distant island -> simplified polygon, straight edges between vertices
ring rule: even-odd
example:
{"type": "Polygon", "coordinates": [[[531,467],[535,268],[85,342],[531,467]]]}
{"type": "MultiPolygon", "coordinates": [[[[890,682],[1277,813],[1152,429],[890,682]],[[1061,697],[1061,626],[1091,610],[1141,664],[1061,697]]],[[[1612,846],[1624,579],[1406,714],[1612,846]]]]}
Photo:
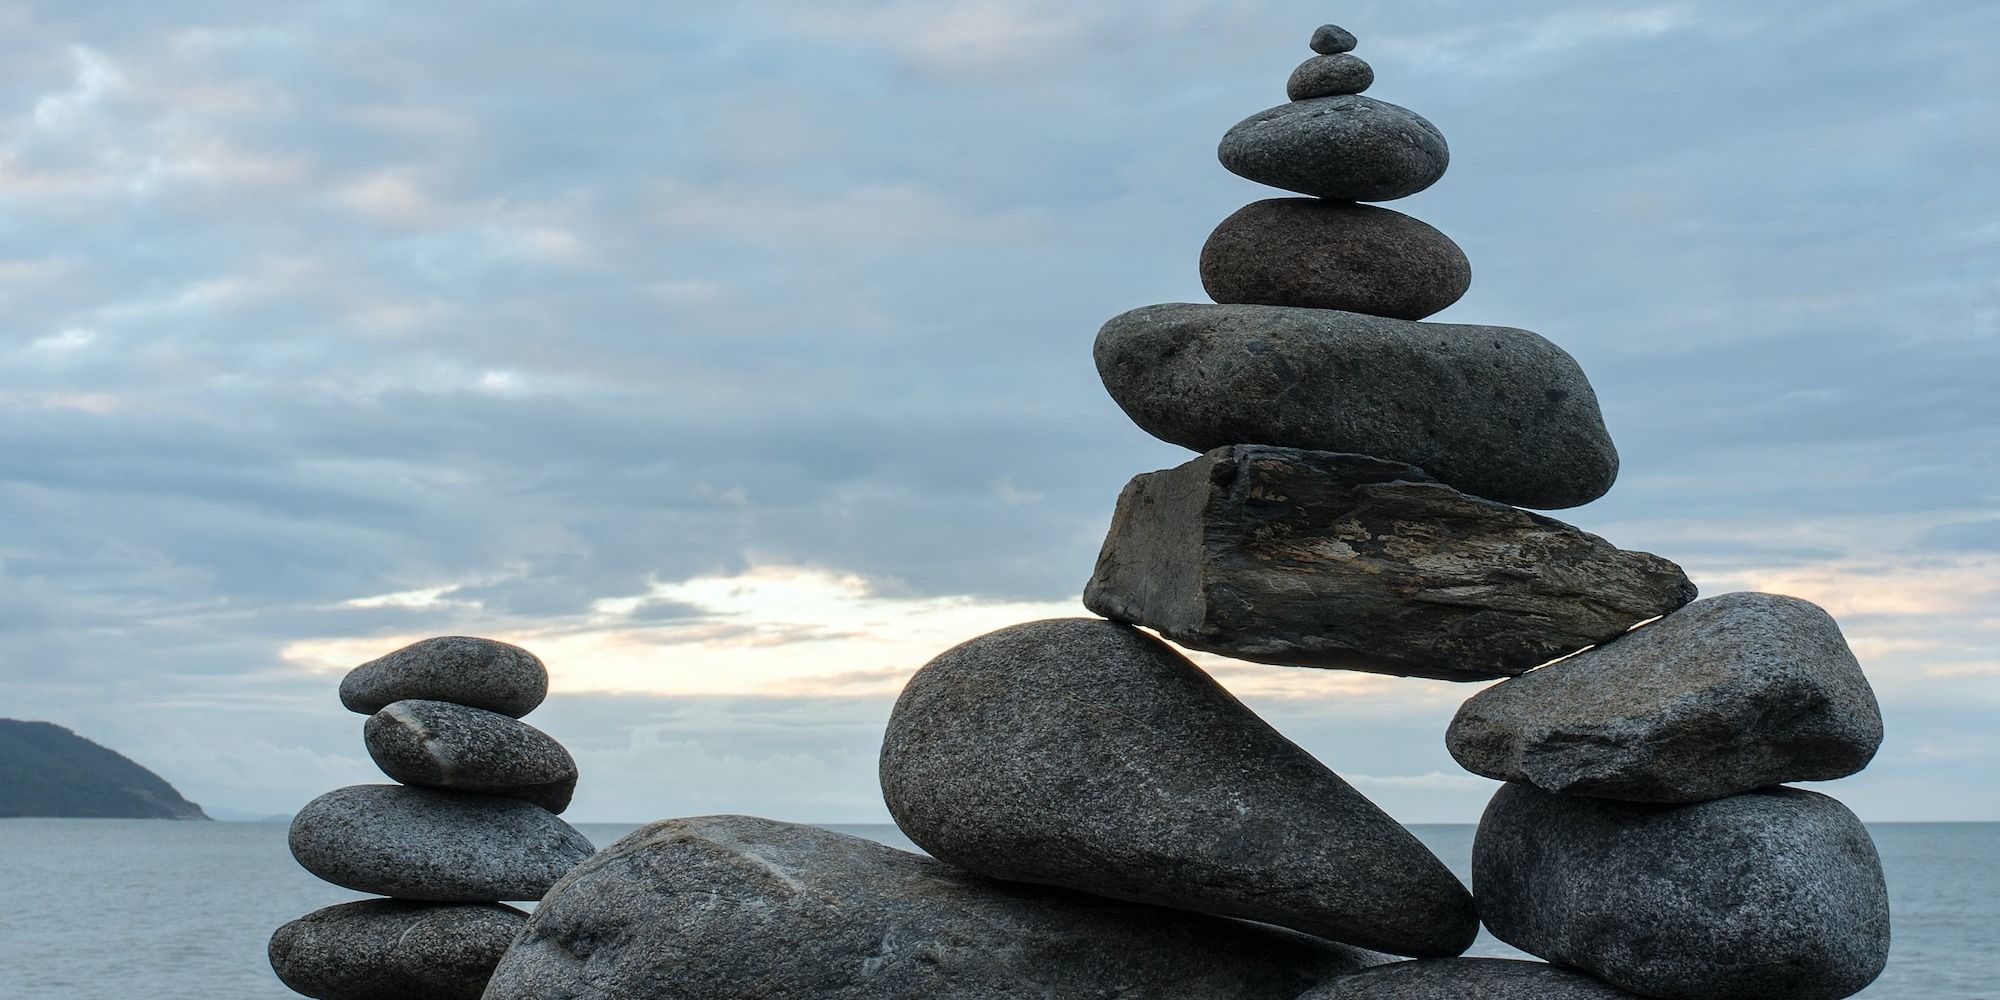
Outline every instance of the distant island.
{"type": "Polygon", "coordinates": [[[205,813],[157,775],[124,756],[49,722],[0,719],[0,817],[95,818],[149,818],[187,820],[209,820],[205,813]]]}

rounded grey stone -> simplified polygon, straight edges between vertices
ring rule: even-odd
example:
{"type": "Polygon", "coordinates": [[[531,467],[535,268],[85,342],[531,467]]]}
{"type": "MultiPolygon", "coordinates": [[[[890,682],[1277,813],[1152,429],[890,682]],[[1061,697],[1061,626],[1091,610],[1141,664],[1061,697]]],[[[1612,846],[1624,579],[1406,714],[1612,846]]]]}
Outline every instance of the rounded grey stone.
{"type": "Polygon", "coordinates": [[[1649,802],[1689,802],[1718,798],[1785,782],[1835,779],[1861,771],[1872,759],[1883,738],[1882,718],[1874,694],[1834,620],[1816,605],[1790,596],[1734,592],[1698,601],[1600,646],[1486,689],[1462,705],[1447,733],[1447,747],[1463,767],[1491,778],[1529,783],[1560,794],[1649,802]]]}
{"type": "Polygon", "coordinates": [[[386,775],[402,783],[493,794],[526,800],[558,814],[565,810],[571,799],[579,773],[572,757],[560,743],[534,727],[504,715],[448,702],[413,699],[392,703],[370,717],[364,727],[364,741],[370,755],[386,775]]]}
{"type": "Polygon", "coordinates": [[[293,991],[320,1000],[479,1000],[492,971],[527,918],[526,912],[498,904],[434,904],[385,899],[372,899],[329,906],[279,927],[270,940],[267,952],[274,972],[293,991]]]}
{"type": "Polygon", "coordinates": [[[1456,955],[1472,942],[1478,926],[1470,898],[1455,876],[1410,833],[1305,751],[1288,741],[1167,644],[1127,626],[1093,618],[1031,622],[986,634],[943,653],[915,674],[895,704],[884,738],[880,770],[886,803],[905,835],[934,856],[980,874],[1272,924],[1369,949],[1416,956],[1456,955]]]}
{"type": "Polygon", "coordinates": [[[1310,47],[1314,52],[1322,54],[1337,54],[1352,51],[1359,42],[1353,34],[1338,26],[1326,23],[1316,29],[1310,39],[1310,47]]]}
{"type": "Polygon", "coordinates": [[[1218,303],[1271,305],[1349,311],[1408,320],[1422,319],[1456,302],[1470,286],[1471,268],[1462,250],[1442,232],[1410,216],[1377,206],[1302,198],[1255,201],[1226,218],[1209,237],[1200,254],[1200,276],[1207,293],[1218,303]]]}
{"type": "Polygon", "coordinates": [[[294,816],[289,833],[289,846],[296,860],[315,876],[345,888],[411,900],[461,902],[539,899],[557,879],[594,852],[594,846],[580,833],[549,811],[518,799],[403,785],[357,785],[334,790],[311,801],[294,816]]]}
{"type": "Polygon", "coordinates": [[[764,819],[726,816],[661,821],[634,832],[567,875],[544,899],[493,975],[486,1000],[697,998],[704,1000],[939,1000],[1144,997],[1150,1000],[1287,1000],[1329,976],[1356,970],[1378,957],[1269,928],[978,877],[937,861],[846,835],[764,819]]]}
{"type": "Polygon", "coordinates": [[[1371,66],[1360,58],[1347,53],[1320,55],[1308,59],[1298,66],[1287,81],[1287,97],[1295,102],[1314,98],[1363,93],[1372,85],[1374,74],[1371,66]]]}
{"type": "Polygon", "coordinates": [[[1302,995],[1298,1000],[1630,1000],[1637,996],[1580,973],[1544,963],[1490,958],[1450,958],[1417,960],[1384,965],[1336,979],[1302,995]]]}
{"type": "Polygon", "coordinates": [[[494,640],[460,635],[424,639],[352,669],[342,680],[339,691],[341,702],[348,710],[370,716],[392,702],[413,699],[444,701],[475,707],[518,718],[532,711],[547,695],[548,673],[540,660],[523,648],[494,640]]]}
{"type": "Polygon", "coordinates": [[[1141,430],[1199,452],[1241,443],[1366,455],[1413,465],[1464,493],[1518,506],[1551,509],[1579,506],[1606,493],[1615,479],[1619,461],[1588,380],[1571,356],[1534,332],[1503,327],[1411,322],[1344,311],[1251,305],[1166,304],[1138,308],[1107,321],[1095,340],[1095,364],[1110,395],[1141,430]]]}
{"type": "Polygon", "coordinates": [[[1252,181],[1311,196],[1350,201],[1386,201],[1418,193],[1441,178],[1449,163],[1449,149],[1442,134],[1428,121],[1405,108],[1356,94],[1298,100],[1253,115],[1232,127],[1221,140],[1217,155],[1226,169],[1252,181]]]}
{"type": "Polygon", "coordinates": [[[1559,796],[1512,782],[1498,791],[1481,820],[1474,844],[1473,875],[1481,916],[1495,936],[1531,954],[1587,972],[1637,994],[1670,1000],[1754,997],[1760,1000],[1838,1000],[1859,991],[1878,976],[1886,962],[1890,938],[1888,902],[1877,852],[1861,822],[1839,802],[1820,794],[1780,787],[1690,805],[1649,805],[1559,796]]]}

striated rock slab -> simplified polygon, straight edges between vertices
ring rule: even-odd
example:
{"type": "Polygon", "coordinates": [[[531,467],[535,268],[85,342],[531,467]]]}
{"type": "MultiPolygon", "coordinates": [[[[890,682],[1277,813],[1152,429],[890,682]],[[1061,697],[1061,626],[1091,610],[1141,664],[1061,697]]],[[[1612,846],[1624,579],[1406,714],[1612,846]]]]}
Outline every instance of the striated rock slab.
{"type": "Polygon", "coordinates": [[[1450,305],[1466,292],[1472,276],[1468,260],[1454,242],[1433,227],[1402,213],[1374,206],[1300,198],[1256,201],[1226,218],[1209,237],[1200,255],[1201,282],[1217,303],[1271,305],[1348,311],[1417,321],[1450,305]]]}
{"type": "Polygon", "coordinates": [[[1884,736],[1881,715],[1872,690],[1831,616],[1807,601],[1773,594],[1733,593],[1694,602],[1656,622],[1583,653],[1489,688],[1463,704],[1446,735],[1451,754],[1467,769],[1498,780],[1527,782],[1550,792],[1631,801],[1692,803],[1793,781],[1834,779],[1858,772],[1872,759],[1884,736]]]}
{"type": "Polygon", "coordinates": [[[1619,462],[1588,380],[1571,356],[1537,334],[1513,328],[1413,322],[1343,311],[1255,305],[1164,304],[1138,308],[1107,321],[1095,341],[1095,364],[1110,395],[1140,428],[1164,440],[1201,452],[1236,444],[1259,444],[1368,455],[1419,466],[1439,481],[1470,494],[1518,506],[1553,509],[1585,504],[1610,490],[1619,462]]]}
{"type": "Polygon", "coordinates": [[[516,718],[529,713],[545,699],[549,676],[542,662],[529,651],[510,644],[477,637],[449,636],[424,639],[352,669],[343,679],[338,690],[342,704],[351,711],[370,716],[392,702],[412,699],[437,700],[479,708],[516,718]]]}
{"type": "Polygon", "coordinates": [[[270,940],[268,952],[273,971],[293,991],[320,1000],[479,1000],[491,972],[528,917],[523,911],[497,904],[457,905],[373,899],[326,907],[279,927],[270,940]]]}
{"type": "Polygon", "coordinates": [[[1146,626],[1185,646],[1254,661],[1473,681],[1511,675],[1622,634],[1636,624],[1692,601],[1696,589],[1675,564],[1648,553],[1628,551],[1556,520],[1457,492],[1407,465],[1355,455],[1245,445],[1218,449],[1176,468],[1135,477],[1124,490],[1083,600],[1089,609],[1111,619],[1146,626]]]}
{"type": "Polygon", "coordinates": [[[446,702],[411,699],[392,703],[370,717],[364,728],[364,740],[371,757],[388,776],[402,783],[500,795],[529,801],[557,814],[567,809],[579,775],[574,760],[561,744],[533,726],[500,714],[446,702]]]}
{"type": "Polygon", "coordinates": [[[1451,958],[1417,960],[1384,965],[1341,977],[1304,994],[1297,1000],[1632,1000],[1637,996],[1580,973],[1543,963],[1489,958],[1451,958]]]}
{"type": "Polygon", "coordinates": [[[1042,888],[991,881],[924,857],[824,830],[746,816],[665,820],[634,832],[566,876],[543,901],[492,977],[486,1000],[653,998],[871,1000],[1146,997],[1150,1000],[1290,1000],[1317,980],[1361,967],[1377,957],[1272,929],[1042,888]]]}
{"type": "Polygon", "coordinates": [[[1387,201],[1419,192],[1442,178],[1450,159],[1445,137],[1428,120],[1405,108],[1357,94],[1304,99],[1262,111],[1233,126],[1219,143],[1218,156],[1225,168],[1251,181],[1311,196],[1346,201],[1387,201]]]}
{"type": "Polygon", "coordinates": [[[1836,800],[1811,792],[1781,787],[1689,805],[1646,805],[1557,796],[1522,784],[1507,784],[1488,805],[1475,840],[1473,870],[1481,917],[1498,938],[1539,957],[1583,970],[1633,992],[1666,1000],[1754,997],[1760,1000],[1838,1000],[1859,991],[1879,975],[1886,961],[1890,935],[1887,896],[1876,851],[1860,821],[1836,800]]]}
{"type": "Polygon", "coordinates": [[[291,851],[302,866],[321,879],[353,890],[412,900],[455,902],[539,899],[556,880],[596,850],[584,836],[547,810],[517,799],[402,785],[357,785],[334,790],[311,801],[295,815],[288,834],[291,851]]]}
{"type": "Polygon", "coordinates": [[[939,655],[913,677],[898,700],[885,733],[880,767],[885,800],[904,834],[937,858],[992,877],[1060,886],[1121,899],[1256,920],[1371,949],[1417,956],[1456,955],[1471,943],[1478,927],[1471,900],[1458,880],[1410,833],[1302,749],[1286,739],[1165,643],[1128,627],[1091,618],[1019,624],[972,640],[939,655]]]}

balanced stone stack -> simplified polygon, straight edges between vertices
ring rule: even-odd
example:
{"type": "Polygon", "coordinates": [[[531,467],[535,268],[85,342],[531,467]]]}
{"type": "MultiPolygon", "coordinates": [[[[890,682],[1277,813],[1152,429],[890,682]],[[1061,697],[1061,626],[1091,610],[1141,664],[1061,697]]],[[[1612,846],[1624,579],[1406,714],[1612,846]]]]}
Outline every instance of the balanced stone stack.
{"type": "Polygon", "coordinates": [[[421,641],[353,669],[340,683],[340,700],[349,710],[368,715],[363,738],[371,757],[396,784],[349,786],[318,797],[298,812],[290,828],[290,850],[301,865],[321,879],[346,888],[388,897],[329,906],[278,928],[269,945],[270,962],[282,981],[300,994],[325,1000],[399,1000],[414,996],[473,1000],[482,994],[493,969],[528,917],[500,901],[539,900],[558,879],[594,852],[591,843],[557,815],[567,808],[578,776],[573,759],[557,741],[519,720],[545,698],[549,679],[542,661],[520,647],[481,638],[441,637],[421,641]]]}

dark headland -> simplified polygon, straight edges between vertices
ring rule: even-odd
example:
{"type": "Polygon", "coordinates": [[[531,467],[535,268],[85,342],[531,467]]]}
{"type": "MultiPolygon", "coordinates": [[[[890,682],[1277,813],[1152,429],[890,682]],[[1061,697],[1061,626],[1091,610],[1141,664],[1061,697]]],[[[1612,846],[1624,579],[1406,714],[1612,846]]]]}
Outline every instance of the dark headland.
{"type": "Polygon", "coordinates": [[[120,754],[53,723],[0,719],[0,817],[97,818],[142,818],[208,820],[208,816],[158,775],[120,754]]]}

